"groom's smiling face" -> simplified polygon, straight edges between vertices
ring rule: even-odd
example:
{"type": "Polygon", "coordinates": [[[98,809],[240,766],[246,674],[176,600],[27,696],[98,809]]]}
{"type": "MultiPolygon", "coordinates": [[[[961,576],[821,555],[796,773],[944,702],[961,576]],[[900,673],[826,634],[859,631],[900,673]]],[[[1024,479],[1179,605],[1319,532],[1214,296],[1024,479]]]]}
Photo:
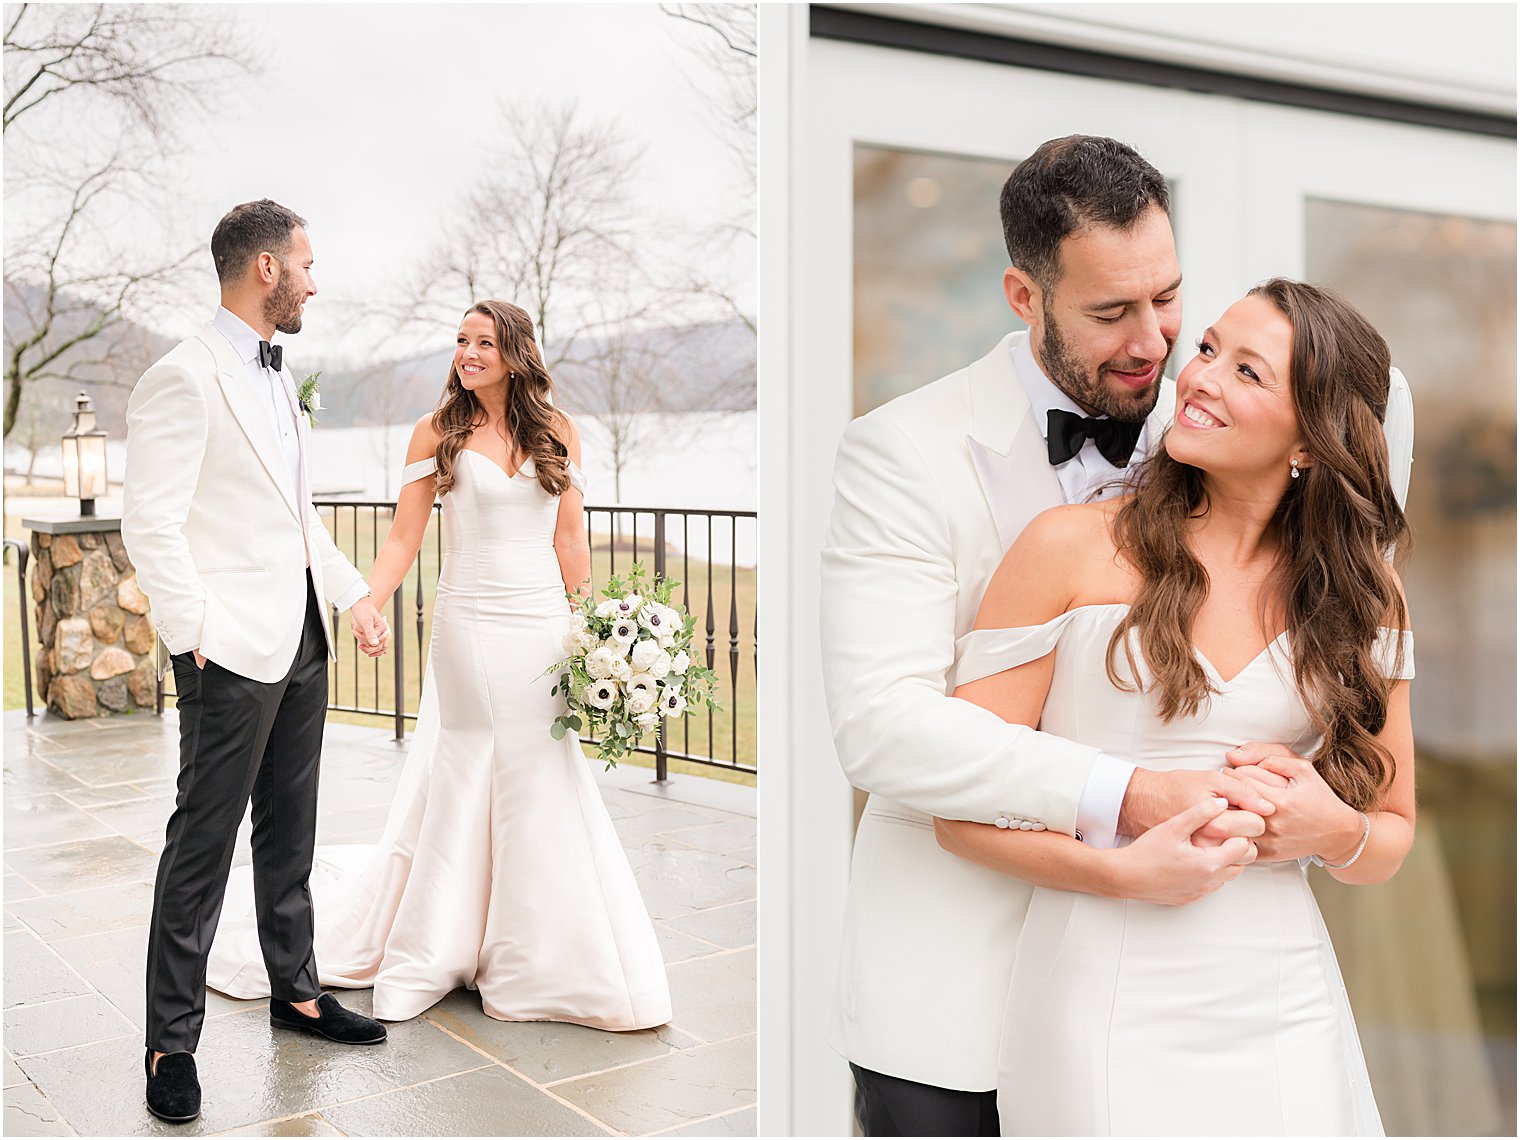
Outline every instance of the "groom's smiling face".
{"type": "Polygon", "coordinates": [[[1169,219],[1164,211],[1152,207],[1129,230],[1089,224],[1064,239],[1060,248],[1060,275],[1047,290],[1017,269],[1008,269],[1005,284],[1010,304],[1029,325],[1036,357],[1049,378],[1090,415],[1105,415],[1131,423],[1145,418],[1155,406],[1164,368],[1181,327],[1180,273],[1169,219]]]}

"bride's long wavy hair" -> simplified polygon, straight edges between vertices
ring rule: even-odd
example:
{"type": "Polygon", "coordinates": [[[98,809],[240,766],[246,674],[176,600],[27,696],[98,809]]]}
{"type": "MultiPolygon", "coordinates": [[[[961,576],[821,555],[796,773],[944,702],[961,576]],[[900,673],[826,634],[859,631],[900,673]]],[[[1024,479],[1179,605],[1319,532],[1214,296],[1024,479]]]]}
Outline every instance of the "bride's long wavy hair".
{"type": "MultiPolygon", "coordinates": [[[[1284,603],[1297,687],[1323,743],[1314,762],[1326,782],[1347,804],[1365,810],[1376,805],[1392,776],[1393,758],[1375,739],[1384,726],[1391,683],[1378,667],[1373,650],[1380,625],[1407,626],[1405,605],[1386,553],[1403,547],[1408,527],[1391,485],[1383,423],[1389,396],[1390,351],[1380,334],[1336,293],[1277,277],[1250,291],[1269,301],[1288,319],[1292,332],[1289,376],[1298,425],[1313,464],[1290,482],[1273,518],[1279,542],[1274,578],[1284,603]]],[[[1160,446],[1139,468],[1133,496],[1122,504],[1114,520],[1115,543],[1143,577],[1137,598],[1109,643],[1108,674],[1117,686],[1134,688],[1116,672],[1117,653],[1125,652],[1131,677],[1138,676],[1128,631],[1136,629],[1164,720],[1195,715],[1215,691],[1193,648],[1194,620],[1209,590],[1208,574],[1189,543],[1189,521],[1209,511],[1203,471],[1175,460],[1160,446]]]]}
{"type": "MultiPolygon", "coordinates": [[[[524,309],[505,301],[487,300],[476,303],[463,315],[480,314],[493,319],[499,351],[508,369],[506,424],[509,441],[524,460],[532,460],[537,481],[549,495],[561,495],[570,485],[563,419],[552,404],[553,384],[534,338],[532,319],[524,309]]],[[[436,451],[436,493],[441,496],[453,488],[455,459],[474,430],[486,423],[487,413],[474,394],[464,387],[456,367],[451,363],[447,382],[431,421],[440,438],[436,451]]]]}

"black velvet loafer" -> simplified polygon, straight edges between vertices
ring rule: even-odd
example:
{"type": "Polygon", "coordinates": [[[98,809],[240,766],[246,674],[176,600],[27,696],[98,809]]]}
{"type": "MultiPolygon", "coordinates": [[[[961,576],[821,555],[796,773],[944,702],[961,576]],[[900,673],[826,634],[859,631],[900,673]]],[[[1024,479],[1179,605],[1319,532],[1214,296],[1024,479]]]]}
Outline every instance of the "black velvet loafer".
{"type": "Polygon", "coordinates": [[[193,1054],[185,1052],[168,1053],[160,1058],[156,1067],[152,1063],[152,1050],[145,1050],[146,1101],[149,1111],[161,1120],[172,1123],[185,1123],[195,1120],[199,1116],[201,1108],[201,1091],[193,1054]]]}
{"type": "Polygon", "coordinates": [[[373,1045],[385,1043],[388,1032],[380,1022],[344,1008],[331,993],[322,993],[317,1000],[320,1017],[310,1017],[293,1007],[291,1003],[271,998],[269,1003],[270,1021],[272,1026],[303,1031],[324,1037],[339,1043],[357,1045],[373,1045]]]}

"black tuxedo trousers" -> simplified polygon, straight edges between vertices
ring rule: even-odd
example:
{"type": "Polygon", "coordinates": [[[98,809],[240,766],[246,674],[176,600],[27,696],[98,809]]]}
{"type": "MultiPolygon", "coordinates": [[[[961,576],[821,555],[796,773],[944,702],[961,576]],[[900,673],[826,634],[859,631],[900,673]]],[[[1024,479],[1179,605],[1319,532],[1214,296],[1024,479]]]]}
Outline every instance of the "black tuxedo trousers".
{"type": "Polygon", "coordinates": [[[851,1062],[850,1067],[856,1083],[855,1112],[861,1135],[868,1137],[997,1137],[1000,1131],[995,1091],[967,1092],[927,1085],[865,1069],[851,1062]]]}
{"type": "Polygon", "coordinates": [[[180,727],[180,767],[175,808],[169,820],[156,880],[147,954],[146,1047],[164,1053],[196,1050],[204,1018],[207,960],[221,910],[239,826],[252,800],[252,864],[258,932],[274,998],[302,1002],[320,994],[313,949],[313,916],[308,884],[315,842],[319,764],[327,699],[327,645],[316,594],[308,572],[308,599],[301,640],[292,666],[283,680],[267,685],[228,671],[209,659],[201,670],[190,653],[173,656],[180,727]]]}

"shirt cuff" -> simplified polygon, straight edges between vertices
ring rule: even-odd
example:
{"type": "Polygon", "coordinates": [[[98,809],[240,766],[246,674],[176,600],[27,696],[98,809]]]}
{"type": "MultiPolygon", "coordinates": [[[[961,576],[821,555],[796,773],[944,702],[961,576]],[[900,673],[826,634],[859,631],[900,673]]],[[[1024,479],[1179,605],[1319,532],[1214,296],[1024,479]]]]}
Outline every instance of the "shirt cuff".
{"type": "Polygon", "coordinates": [[[1116,842],[1118,820],[1122,802],[1135,767],[1133,763],[1099,753],[1092,766],[1089,776],[1078,803],[1076,819],[1077,837],[1089,846],[1097,848],[1112,848],[1116,842]]]}
{"type": "Polygon", "coordinates": [[[365,581],[361,579],[335,601],[334,606],[340,613],[348,610],[359,600],[370,595],[370,591],[365,581]]]}

